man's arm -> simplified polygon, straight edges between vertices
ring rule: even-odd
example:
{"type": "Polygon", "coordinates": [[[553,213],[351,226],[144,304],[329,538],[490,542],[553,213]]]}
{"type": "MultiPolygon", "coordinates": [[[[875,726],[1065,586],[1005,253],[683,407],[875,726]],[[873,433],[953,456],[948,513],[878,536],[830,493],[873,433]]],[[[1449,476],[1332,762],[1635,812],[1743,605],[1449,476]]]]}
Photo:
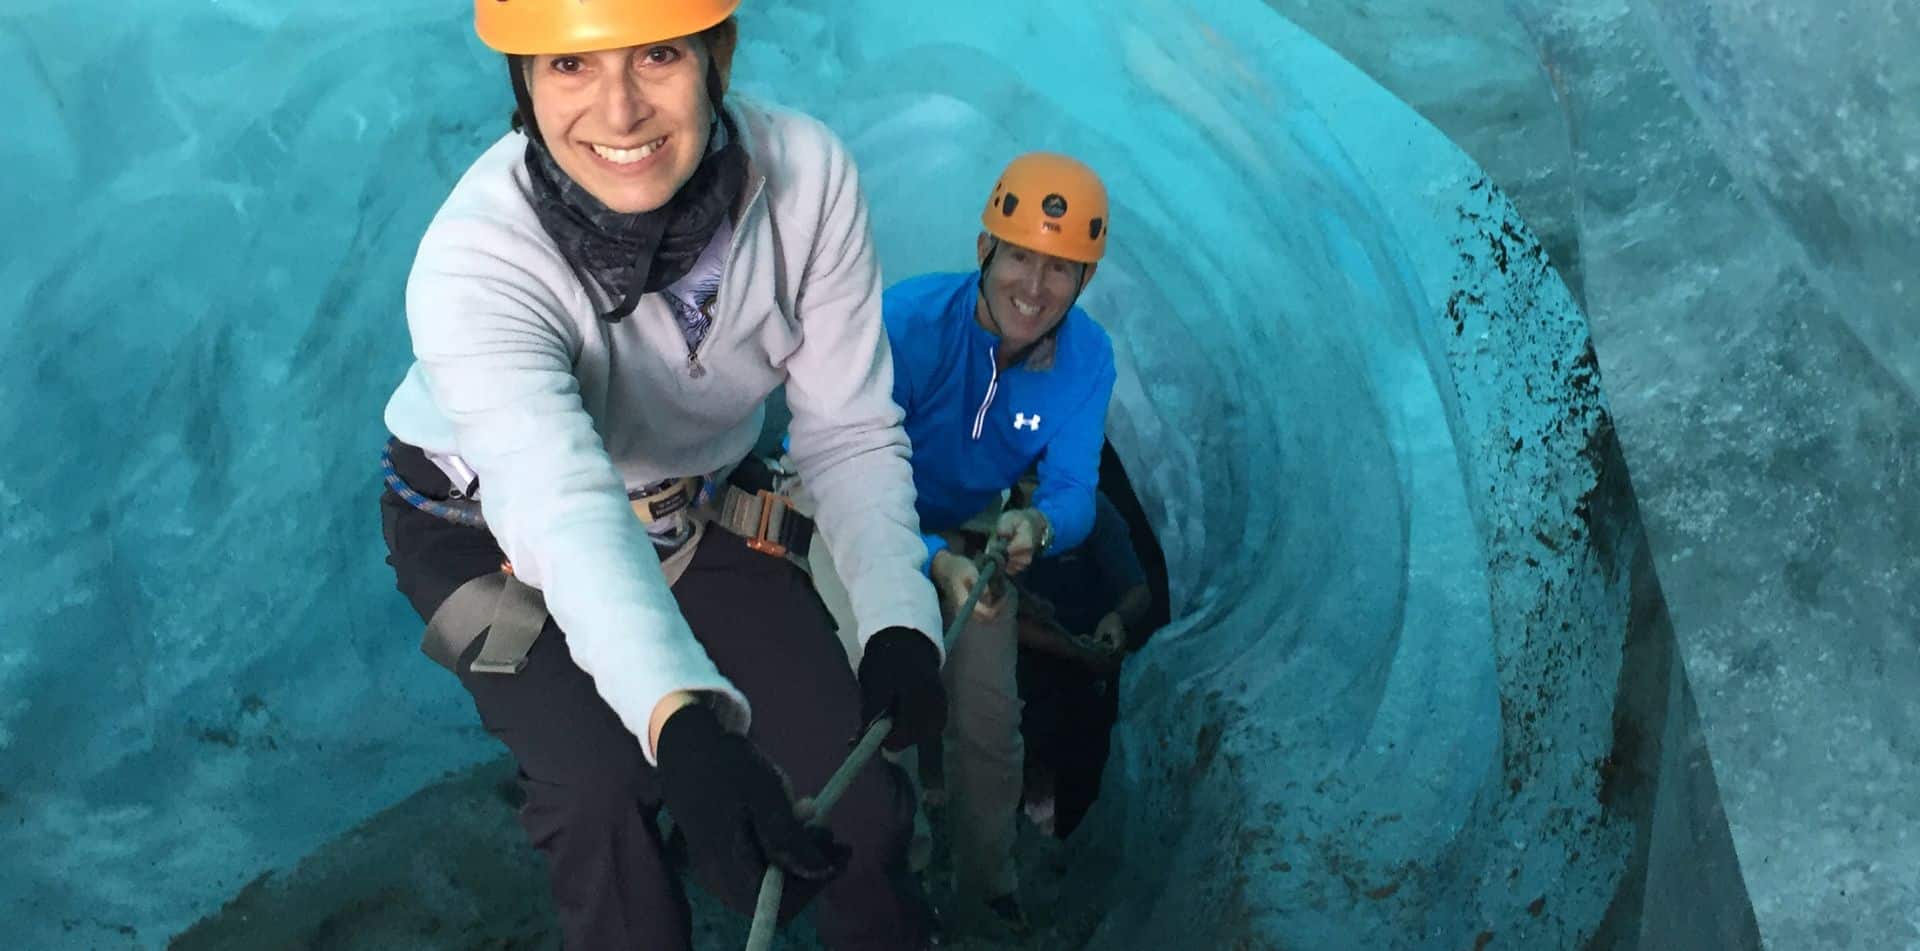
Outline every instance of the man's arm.
{"type": "Polygon", "coordinates": [[[1153,602],[1143,566],[1133,545],[1129,526],[1120,511],[1104,493],[1097,493],[1095,527],[1087,542],[1107,590],[1121,590],[1123,594],[1103,620],[1102,626],[1111,629],[1101,634],[1101,639],[1113,645],[1114,649],[1136,650],[1151,632],[1144,627],[1153,602]]]}
{"type": "Polygon", "coordinates": [[[1017,624],[1019,642],[1021,646],[1076,662],[1100,672],[1110,673],[1119,669],[1121,659],[1119,654],[1089,649],[1078,644],[1065,630],[1049,620],[1024,616],[1017,624]]]}
{"type": "Polygon", "coordinates": [[[1151,604],[1151,592],[1143,582],[1127,590],[1113,608],[1102,617],[1096,628],[1094,639],[1112,651],[1131,651],[1144,642],[1147,631],[1143,630],[1143,624],[1151,604]]]}
{"type": "Polygon", "coordinates": [[[1048,521],[1054,534],[1048,551],[1064,551],[1079,546],[1093,529],[1095,518],[1095,491],[1098,481],[1100,455],[1105,436],[1106,417],[1116,377],[1109,348],[1104,358],[1094,370],[1095,376],[1083,399],[1051,437],[1037,464],[1038,486],[1032,508],[1048,521]]]}

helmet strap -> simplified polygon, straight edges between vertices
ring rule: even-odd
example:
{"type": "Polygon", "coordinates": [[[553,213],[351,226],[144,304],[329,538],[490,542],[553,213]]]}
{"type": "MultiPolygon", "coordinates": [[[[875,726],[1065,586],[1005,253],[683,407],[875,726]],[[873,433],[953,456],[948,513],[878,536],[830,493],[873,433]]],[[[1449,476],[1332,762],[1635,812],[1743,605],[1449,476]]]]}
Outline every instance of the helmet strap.
{"type": "Polygon", "coordinates": [[[507,53],[506,60],[516,104],[516,109],[511,120],[512,128],[525,134],[535,142],[544,144],[537,124],[527,78],[527,71],[532,57],[507,53]]]}
{"type": "Polygon", "coordinates": [[[999,248],[999,238],[993,238],[988,251],[981,263],[977,284],[980,300],[986,309],[995,334],[1000,337],[1004,338],[1004,330],[997,318],[986,285],[986,278],[999,248]]]}

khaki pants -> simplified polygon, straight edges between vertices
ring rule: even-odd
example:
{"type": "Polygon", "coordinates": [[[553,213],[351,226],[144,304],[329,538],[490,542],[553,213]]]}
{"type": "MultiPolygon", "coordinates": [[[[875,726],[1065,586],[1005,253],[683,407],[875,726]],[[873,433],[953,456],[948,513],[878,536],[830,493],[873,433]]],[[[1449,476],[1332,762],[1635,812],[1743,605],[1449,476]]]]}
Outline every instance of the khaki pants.
{"type": "MultiPolygon", "coordinates": [[[[1022,703],[1018,692],[1016,603],[1011,585],[996,617],[988,621],[973,615],[948,649],[942,676],[949,696],[949,716],[944,746],[957,892],[964,901],[982,901],[1016,891],[1018,881],[1012,857],[1024,776],[1024,746],[1020,731],[1022,703]]],[[[835,617],[850,665],[857,670],[861,652],[854,613],[825,544],[817,538],[807,559],[816,589],[835,617]]],[[[921,811],[911,857],[916,867],[923,867],[930,843],[921,811]]],[[[969,522],[966,528],[990,533],[1000,511],[998,504],[969,522]]],[[[951,628],[956,605],[942,599],[942,623],[951,628]]],[[[918,781],[919,773],[910,754],[904,764],[918,781]]]]}
{"type": "MultiPolygon", "coordinates": [[[[945,739],[945,761],[949,788],[956,890],[963,900],[982,901],[1016,891],[1017,879],[1012,857],[1024,775],[1024,747],[1020,729],[1022,705],[1016,678],[1017,640],[1013,595],[1010,587],[1007,599],[992,621],[972,616],[949,651],[943,672],[951,710],[945,739]]],[[[951,625],[953,606],[943,605],[943,618],[951,625]]]]}

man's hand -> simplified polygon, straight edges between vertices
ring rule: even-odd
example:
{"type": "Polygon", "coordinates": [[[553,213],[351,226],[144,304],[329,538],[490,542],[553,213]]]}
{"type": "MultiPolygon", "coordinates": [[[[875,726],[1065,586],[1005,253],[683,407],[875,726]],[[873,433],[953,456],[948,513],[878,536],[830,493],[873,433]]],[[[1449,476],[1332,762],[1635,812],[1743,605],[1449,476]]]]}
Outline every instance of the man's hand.
{"type": "Polygon", "coordinates": [[[1006,570],[1009,576],[1020,574],[1030,565],[1038,553],[1040,539],[1045,534],[1046,518],[1039,510],[1030,508],[1004,510],[998,520],[996,534],[1007,542],[1006,553],[1006,570]]]}
{"type": "Polygon", "coordinates": [[[1103,650],[1117,654],[1124,650],[1127,644],[1128,634],[1122,618],[1117,612],[1109,612],[1101,618],[1094,629],[1092,640],[1103,650]]]}
{"type": "MultiPolygon", "coordinates": [[[[979,579],[979,569],[972,561],[944,549],[934,555],[930,570],[930,576],[950,613],[957,610],[964,603],[979,579]]],[[[983,593],[973,609],[973,617],[982,620],[991,620],[998,617],[1003,601],[990,590],[983,593]]]]}
{"type": "Polygon", "coordinates": [[[1097,673],[1110,674],[1118,672],[1123,658],[1121,654],[1104,650],[1094,646],[1090,638],[1078,638],[1051,622],[1024,617],[1019,624],[1019,640],[1021,645],[1061,658],[1075,662],[1097,673]]]}

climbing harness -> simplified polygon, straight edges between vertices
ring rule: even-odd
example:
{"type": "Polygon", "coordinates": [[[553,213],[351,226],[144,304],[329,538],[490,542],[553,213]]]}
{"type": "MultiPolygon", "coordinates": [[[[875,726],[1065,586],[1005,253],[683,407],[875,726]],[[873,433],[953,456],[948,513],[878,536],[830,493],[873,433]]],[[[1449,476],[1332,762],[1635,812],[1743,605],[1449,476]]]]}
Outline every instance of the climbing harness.
{"type": "Polygon", "coordinates": [[[788,558],[804,568],[813,532],[813,521],[796,510],[786,488],[793,475],[751,454],[735,468],[729,477],[728,489],[719,507],[718,522],[727,530],[745,540],[749,548],[770,556],[788,558]]]}
{"type": "MultiPolygon", "coordinates": [[[[825,825],[827,814],[854,778],[868,763],[892,730],[892,718],[882,715],[869,726],[854,749],[826,783],[817,796],[796,802],[796,815],[806,824],[817,827],[825,825]]],[[[747,943],[747,951],[769,951],[773,940],[779,907],[784,893],[784,875],[776,865],[770,865],[764,874],[747,943]]],[[[979,560],[978,578],[947,629],[943,642],[949,652],[962,632],[971,613],[997,573],[1005,564],[1006,539],[995,537],[979,560]]]]}
{"type": "MultiPolygon", "coordinates": [[[[789,560],[804,568],[813,533],[813,521],[794,510],[792,500],[782,492],[784,472],[750,455],[729,472],[716,510],[713,499],[715,480],[698,476],[664,480],[629,493],[629,502],[659,548],[663,572],[670,587],[689,562],[705,524],[711,522],[742,538],[752,551],[789,560]]],[[[469,668],[474,672],[507,675],[520,673],[549,616],[541,591],[515,578],[511,562],[502,561],[501,570],[468,580],[446,598],[428,621],[421,650],[446,669],[457,673],[460,656],[483,636],[481,651],[469,668]]],[[[407,483],[394,466],[390,445],[381,455],[382,476],[388,488],[414,508],[458,525],[486,529],[476,492],[465,499],[445,501],[429,499],[407,483]]]]}

